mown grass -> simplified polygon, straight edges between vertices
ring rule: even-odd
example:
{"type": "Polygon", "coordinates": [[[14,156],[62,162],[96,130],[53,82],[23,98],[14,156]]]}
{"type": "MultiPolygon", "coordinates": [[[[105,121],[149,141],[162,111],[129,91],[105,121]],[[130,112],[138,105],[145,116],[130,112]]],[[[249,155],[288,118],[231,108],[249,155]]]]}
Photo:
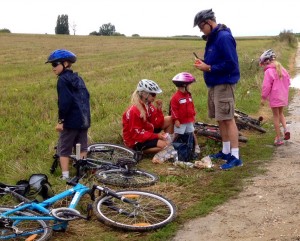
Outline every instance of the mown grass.
{"type": "MultiPolygon", "coordinates": [[[[147,39],[116,37],[0,34],[0,82],[2,90],[0,94],[0,131],[2,138],[0,149],[1,182],[14,183],[20,179],[26,179],[33,173],[48,173],[55,192],[63,190],[66,186],[58,179],[59,173],[50,176],[49,169],[58,135],[54,130],[57,119],[57,109],[56,78],[49,65],[44,64],[50,52],[58,48],[66,48],[77,54],[79,60],[73,67],[84,79],[91,95],[92,123],[89,133],[91,143],[104,141],[122,144],[121,133],[121,115],[129,104],[131,94],[140,79],[147,78],[156,81],[164,91],[159,97],[164,101],[165,112],[167,113],[169,100],[176,87],[171,82],[172,77],[180,72],[186,71],[192,73],[197,79],[197,83],[191,86],[197,112],[197,120],[208,122],[206,102],[207,91],[203,81],[202,73],[193,68],[193,52],[197,52],[200,57],[203,53],[205,42],[197,39],[147,39]]],[[[274,149],[272,143],[274,134],[268,107],[260,108],[260,92],[263,75],[262,70],[257,67],[257,59],[265,49],[272,48],[277,52],[279,61],[287,68],[293,66],[294,49],[274,38],[259,39],[237,40],[241,72],[241,79],[236,92],[236,103],[238,108],[255,117],[263,116],[266,122],[264,126],[268,131],[265,135],[248,131],[242,133],[249,138],[249,142],[240,146],[244,166],[227,171],[221,171],[218,167],[221,163],[217,162],[212,170],[183,169],[176,168],[176,175],[169,175],[167,170],[172,164],[153,165],[149,159],[145,159],[139,164],[140,168],[157,173],[160,177],[160,181],[157,185],[146,189],[160,193],[174,201],[178,208],[178,216],[175,222],[162,229],[147,233],[126,233],[109,228],[94,219],[90,222],[82,221],[71,222],[67,234],[55,233],[54,240],[122,240],[126,238],[132,240],[168,240],[182,224],[192,218],[207,214],[220,204],[233,197],[242,190],[245,183],[253,176],[264,171],[264,165],[269,161],[274,149]]],[[[221,144],[199,138],[202,149],[202,156],[219,150],[221,144]]]]}

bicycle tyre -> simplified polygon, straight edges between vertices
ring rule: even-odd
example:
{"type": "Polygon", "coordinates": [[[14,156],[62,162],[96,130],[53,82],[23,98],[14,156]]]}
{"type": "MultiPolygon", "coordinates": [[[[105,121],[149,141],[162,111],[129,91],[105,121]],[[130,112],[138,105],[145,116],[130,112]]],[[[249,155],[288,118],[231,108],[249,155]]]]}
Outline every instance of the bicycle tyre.
{"type": "Polygon", "coordinates": [[[249,128],[254,129],[262,133],[266,133],[266,130],[260,126],[254,124],[243,120],[241,118],[237,118],[237,120],[236,121],[242,125],[248,126],[249,128]]]}
{"type": "Polygon", "coordinates": [[[135,159],[136,153],[135,151],[122,145],[117,144],[105,143],[96,143],[89,146],[88,147],[87,154],[87,158],[95,159],[100,161],[109,162],[116,164],[117,162],[120,158],[130,158],[135,159]]]}
{"type": "MultiPolygon", "coordinates": [[[[23,233],[17,235],[8,227],[7,229],[4,225],[0,225],[0,240],[6,239],[10,239],[18,241],[25,240],[29,237],[33,235],[42,229],[44,230],[43,232],[38,234],[38,236],[33,240],[38,241],[43,241],[50,240],[50,239],[52,235],[52,228],[49,227],[49,222],[42,220],[23,220],[21,221],[15,222],[14,225],[19,229],[23,231],[23,233]],[[28,232],[24,231],[28,228],[28,232]]],[[[35,212],[28,210],[24,211],[20,211],[16,212],[11,216],[39,216],[39,214],[35,212]]],[[[0,206],[0,213],[15,209],[12,207],[0,206]]]]}
{"type": "Polygon", "coordinates": [[[153,185],[158,182],[159,179],[157,175],[141,170],[127,170],[124,168],[118,168],[120,169],[115,169],[103,171],[96,173],[96,177],[101,183],[106,184],[117,186],[125,188],[130,187],[147,187],[153,185]]]}
{"type": "Polygon", "coordinates": [[[174,220],[177,212],[174,204],[169,200],[158,194],[146,191],[130,190],[123,191],[119,191],[114,194],[130,199],[131,199],[138,203],[138,205],[131,203],[124,202],[121,199],[106,195],[98,197],[93,204],[93,210],[99,221],[111,227],[131,231],[137,231],[142,232],[157,229],[163,227],[174,220]]]}
{"type": "Polygon", "coordinates": [[[221,135],[218,132],[214,131],[203,130],[199,130],[195,133],[197,133],[197,135],[204,136],[210,139],[217,141],[222,141],[221,135]]]}

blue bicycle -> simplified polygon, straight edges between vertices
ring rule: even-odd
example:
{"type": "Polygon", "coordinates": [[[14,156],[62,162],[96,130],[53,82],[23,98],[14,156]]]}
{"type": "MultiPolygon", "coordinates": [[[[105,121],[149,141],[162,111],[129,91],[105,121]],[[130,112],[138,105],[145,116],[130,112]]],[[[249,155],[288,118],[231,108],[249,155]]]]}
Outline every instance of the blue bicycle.
{"type": "Polygon", "coordinates": [[[52,235],[53,231],[65,231],[68,226],[68,222],[80,218],[89,220],[93,212],[99,221],[109,226],[125,230],[141,232],[161,228],[174,220],[176,216],[176,207],[172,202],[161,195],[146,191],[132,190],[114,191],[106,187],[95,185],[91,188],[79,183],[79,178],[75,177],[66,184],[73,186],[71,188],[60,193],[42,202],[38,203],[30,200],[19,194],[15,186],[0,184],[0,194],[11,194],[18,199],[22,201],[19,205],[12,207],[0,206],[0,240],[36,240],[41,241],[50,239],[52,235]],[[89,194],[93,203],[87,205],[87,215],[83,215],[75,208],[80,200],[85,194],[89,194]],[[52,208],[59,200],[64,200],[67,196],[73,198],[67,207],[52,208]]]}

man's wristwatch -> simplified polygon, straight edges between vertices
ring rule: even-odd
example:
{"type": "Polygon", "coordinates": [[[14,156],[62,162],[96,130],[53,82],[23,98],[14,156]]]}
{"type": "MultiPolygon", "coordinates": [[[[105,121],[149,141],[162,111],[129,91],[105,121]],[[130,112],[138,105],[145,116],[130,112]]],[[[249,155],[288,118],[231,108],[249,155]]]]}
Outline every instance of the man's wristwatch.
{"type": "Polygon", "coordinates": [[[58,122],[58,124],[63,124],[64,123],[64,119],[59,119],[58,122]]]}
{"type": "Polygon", "coordinates": [[[211,66],[209,66],[208,71],[209,72],[211,72],[211,66]]]}

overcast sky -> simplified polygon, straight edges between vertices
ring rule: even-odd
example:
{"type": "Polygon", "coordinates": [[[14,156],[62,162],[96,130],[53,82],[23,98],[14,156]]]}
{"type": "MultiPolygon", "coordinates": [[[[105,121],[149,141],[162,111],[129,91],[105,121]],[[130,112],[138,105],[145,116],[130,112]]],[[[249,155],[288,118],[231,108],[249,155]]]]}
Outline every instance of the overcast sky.
{"type": "MultiPolygon", "coordinates": [[[[300,0],[208,0],[204,1],[200,0],[46,0],[0,0],[0,29],[7,28],[13,33],[21,33],[54,34],[58,15],[67,14],[69,18],[69,25],[76,25],[76,35],[87,35],[94,31],[99,31],[99,28],[104,24],[110,23],[115,26],[117,32],[130,36],[137,33],[141,36],[164,36],[187,35],[200,35],[199,28],[193,28],[193,20],[196,13],[204,9],[212,8],[215,13],[218,23],[223,23],[230,27],[234,36],[254,36],[277,35],[284,30],[290,30],[295,33],[300,33],[299,12],[300,14],[300,0]]],[[[69,33],[73,34],[72,26],[69,33]]]]}

